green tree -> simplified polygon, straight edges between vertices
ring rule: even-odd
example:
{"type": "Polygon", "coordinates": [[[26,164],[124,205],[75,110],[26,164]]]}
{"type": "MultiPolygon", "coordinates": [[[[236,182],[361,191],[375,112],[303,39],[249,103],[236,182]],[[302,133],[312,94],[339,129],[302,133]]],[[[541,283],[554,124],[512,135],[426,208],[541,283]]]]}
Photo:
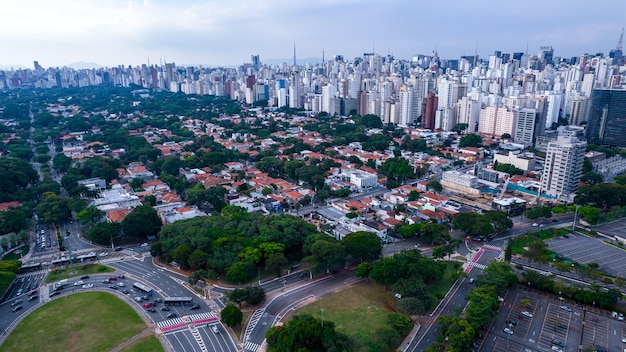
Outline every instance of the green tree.
{"type": "Polygon", "coordinates": [[[207,263],[208,255],[207,253],[199,249],[197,249],[192,252],[191,253],[187,259],[187,261],[188,265],[191,270],[196,270],[205,267],[207,263]]]}
{"type": "Polygon", "coordinates": [[[232,283],[239,283],[246,282],[252,278],[256,273],[256,266],[252,263],[248,261],[241,262],[241,261],[233,264],[228,270],[226,274],[226,280],[232,283]]]}
{"type": "Polygon", "coordinates": [[[91,226],[88,232],[86,237],[90,240],[97,244],[109,246],[113,243],[119,242],[120,228],[121,228],[119,223],[106,221],[104,222],[96,223],[95,225],[91,226]]]}
{"type": "Polygon", "coordinates": [[[371,232],[360,231],[347,234],[341,241],[341,243],[345,248],[345,252],[352,257],[361,261],[375,259],[381,256],[382,248],[382,243],[379,237],[375,234],[371,232]]]}
{"type": "Polygon", "coordinates": [[[69,205],[69,199],[57,196],[53,193],[44,193],[42,201],[37,205],[36,211],[40,222],[48,224],[59,224],[71,218],[71,211],[69,205]]]}
{"type": "Polygon", "coordinates": [[[257,286],[252,286],[254,287],[249,287],[246,289],[248,293],[248,295],[246,299],[246,302],[251,305],[256,305],[261,303],[265,300],[266,296],[265,290],[261,287],[257,286]]]}
{"type": "Polygon", "coordinates": [[[345,248],[341,243],[320,240],[313,243],[310,249],[313,259],[318,268],[324,268],[328,274],[332,265],[344,265],[346,257],[345,248]]]}
{"type": "Polygon", "coordinates": [[[181,244],[176,248],[172,254],[172,259],[178,263],[181,267],[181,268],[185,269],[189,268],[189,265],[188,260],[190,256],[194,250],[187,244],[181,244]]]}
{"type": "Polygon", "coordinates": [[[309,315],[296,315],[291,318],[287,324],[281,327],[273,327],[268,330],[266,334],[267,346],[267,352],[334,351],[348,351],[353,349],[351,340],[346,336],[335,331],[334,323],[330,321],[323,321],[323,329],[321,321],[309,315]]]}
{"type": "Polygon", "coordinates": [[[230,301],[236,303],[241,309],[241,304],[247,300],[248,300],[249,296],[249,291],[246,289],[234,289],[228,293],[228,297],[230,301]]]}
{"type": "Polygon", "coordinates": [[[443,190],[443,188],[440,182],[436,180],[430,180],[426,185],[426,189],[430,191],[432,191],[436,193],[441,193],[443,190]]]}
{"type": "Polygon", "coordinates": [[[372,269],[372,265],[368,262],[364,262],[359,264],[355,273],[356,277],[363,277],[367,279],[369,276],[372,269]]]}
{"type": "Polygon", "coordinates": [[[384,175],[388,178],[387,184],[387,188],[391,189],[401,185],[404,180],[412,178],[416,175],[414,175],[413,167],[409,163],[407,159],[400,157],[394,157],[386,160],[379,168],[379,172],[384,175]]]}
{"type": "Polygon", "coordinates": [[[106,213],[94,206],[90,206],[82,210],[76,214],[76,220],[80,221],[81,223],[89,226],[99,222],[105,215],[106,213]]]}
{"type": "Polygon", "coordinates": [[[150,236],[156,236],[162,226],[162,222],[160,218],[152,207],[148,205],[143,205],[134,208],[132,212],[127,215],[122,222],[122,229],[125,235],[134,237],[138,240],[142,239],[146,239],[150,236]]]}
{"type": "Polygon", "coordinates": [[[489,219],[489,218],[479,214],[471,212],[464,212],[457,215],[452,222],[454,230],[455,229],[464,231],[467,235],[472,236],[488,236],[494,232],[494,228],[489,219]]]}
{"type": "Polygon", "coordinates": [[[229,327],[233,328],[241,324],[243,320],[243,314],[239,308],[233,305],[228,305],[222,309],[220,316],[221,316],[221,321],[229,327]]]}
{"type": "Polygon", "coordinates": [[[272,253],[267,259],[265,265],[265,269],[269,272],[274,273],[277,277],[281,275],[282,269],[288,266],[289,262],[287,258],[281,253],[272,253]]]}
{"type": "Polygon", "coordinates": [[[464,147],[481,147],[482,145],[482,137],[476,134],[471,133],[461,137],[461,138],[459,142],[459,147],[463,148],[464,147]]]}
{"type": "Polygon", "coordinates": [[[55,155],[53,159],[52,160],[52,167],[59,172],[65,173],[68,169],[69,171],[71,164],[72,166],[72,158],[69,157],[62,153],[58,153],[60,154],[55,155]]]}

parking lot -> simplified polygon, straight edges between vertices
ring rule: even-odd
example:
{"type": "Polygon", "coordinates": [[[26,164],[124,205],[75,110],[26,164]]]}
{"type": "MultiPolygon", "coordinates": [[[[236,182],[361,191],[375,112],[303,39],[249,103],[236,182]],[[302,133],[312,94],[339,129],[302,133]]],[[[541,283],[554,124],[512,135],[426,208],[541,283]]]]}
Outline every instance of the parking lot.
{"type": "Polygon", "coordinates": [[[594,230],[604,234],[612,236],[616,236],[616,235],[621,237],[626,238],[626,218],[623,218],[614,222],[613,222],[598,226],[594,227],[594,230]]]}
{"type": "Polygon", "coordinates": [[[569,352],[579,351],[579,345],[584,349],[591,347],[608,351],[622,351],[626,346],[621,342],[622,337],[626,337],[626,323],[612,317],[611,312],[591,307],[579,305],[575,302],[561,299],[557,296],[516,286],[510,290],[504,298],[500,312],[489,329],[482,340],[474,340],[480,345],[479,351],[512,351],[527,352],[561,350],[569,352]]]}
{"type": "Polygon", "coordinates": [[[590,238],[580,235],[569,235],[569,239],[564,237],[555,238],[545,241],[549,249],[560,254],[573,261],[583,264],[594,262],[600,265],[599,269],[611,275],[625,277],[626,275],[626,256],[623,250],[601,242],[601,239],[590,238]]]}

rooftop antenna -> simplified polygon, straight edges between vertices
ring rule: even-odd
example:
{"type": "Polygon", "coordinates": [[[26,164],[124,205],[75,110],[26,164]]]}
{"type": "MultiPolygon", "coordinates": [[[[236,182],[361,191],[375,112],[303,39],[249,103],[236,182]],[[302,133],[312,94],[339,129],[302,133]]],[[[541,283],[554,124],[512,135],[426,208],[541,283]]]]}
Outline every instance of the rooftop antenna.
{"type": "Polygon", "coordinates": [[[618,41],[616,48],[616,50],[622,51],[623,43],[624,30],[624,26],[623,25],[621,32],[621,34],[618,41]]]}
{"type": "Polygon", "coordinates": [[[325,53],[323,48],[322,55],[322,64],[326,63],[325,62],[325,53]]]}
{"type": "Polygon", "coordinates": [[[293,65],[295,68],[296,64],[296,46],[294,42],[293,53],[293,65]]]}

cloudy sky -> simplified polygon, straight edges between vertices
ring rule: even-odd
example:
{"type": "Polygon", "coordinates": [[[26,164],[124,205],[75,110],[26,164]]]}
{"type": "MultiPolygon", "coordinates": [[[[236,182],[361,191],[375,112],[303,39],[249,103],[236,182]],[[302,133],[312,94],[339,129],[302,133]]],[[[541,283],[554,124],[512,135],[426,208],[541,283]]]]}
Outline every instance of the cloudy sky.
{"type": "Polygon", "coordinates": [[[271,0],[149,0],[141,1],[99,0],[0,0],[0,66],[19,65],[31,67],[34,59],[45,67],[66,65],[75,62],[91,62],[108,66],[158,63],[163,59],[177,64],[236,65],[250,61],[250,54],[259,54],[262,59],[292,59],[295,43],[298,58],[321,57],[323,50],[327,58],[339,53],[350,59],[373,50],[380,54],[392,53],[395,57],[408,59],[415,54],[430,54],[436,47],[441,58],[454,58],[477,51],[483,57],[497,50],[505,52],[526,51],[536,54],[541,45],[553,45],[556,56],[572,57],[584,53],[608,52],[615,47],[626,18],[626,0],[607,0],[596,2],[577,0],[271,0]]]}

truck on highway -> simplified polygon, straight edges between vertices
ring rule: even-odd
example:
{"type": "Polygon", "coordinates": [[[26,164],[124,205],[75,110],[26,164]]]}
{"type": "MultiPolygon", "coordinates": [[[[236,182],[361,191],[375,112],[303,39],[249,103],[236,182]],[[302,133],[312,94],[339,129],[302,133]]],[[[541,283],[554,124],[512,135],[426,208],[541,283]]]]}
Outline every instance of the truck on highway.
{"type": "Polygon", "coordinates": [[[64,280],[61,280],[55,284],[53,286],[53,290],[59,290],[66,286],[68,282],[68,280],[66,279],[62,279],[64,280]]]}

